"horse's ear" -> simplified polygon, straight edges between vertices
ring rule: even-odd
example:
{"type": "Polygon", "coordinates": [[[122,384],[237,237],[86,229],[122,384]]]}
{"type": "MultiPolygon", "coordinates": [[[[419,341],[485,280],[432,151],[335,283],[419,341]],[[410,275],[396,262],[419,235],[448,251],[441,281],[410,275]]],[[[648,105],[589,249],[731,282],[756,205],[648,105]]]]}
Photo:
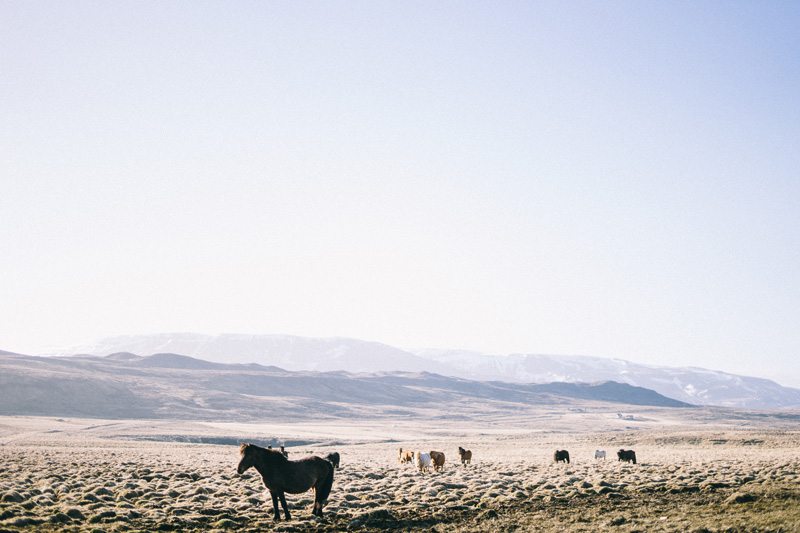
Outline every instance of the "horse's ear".
{"type": "Polygon", "coordinates": [[[240,454],[244,454],[246,450],[250,445],[249,443],[241,443],[240,446],[240,454]]]}

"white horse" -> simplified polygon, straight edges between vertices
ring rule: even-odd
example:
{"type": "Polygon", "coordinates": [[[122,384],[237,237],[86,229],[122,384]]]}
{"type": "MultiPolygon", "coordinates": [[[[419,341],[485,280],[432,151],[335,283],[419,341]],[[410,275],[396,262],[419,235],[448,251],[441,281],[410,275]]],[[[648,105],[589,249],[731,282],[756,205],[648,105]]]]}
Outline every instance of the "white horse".
{"type": "Polygon", "coordinates": [[[417,451],[418,452],[414,452],[414,459],[415,465],[419,468],[420,472],[426,472],[431,468],[432,464],[431,454],[417,451]]]}
{"type": "Polygon", "coordinates": [[[596,450],[594,456],[595,459],[601,459],[605,460],[606,458],[606,454],[605,450],[596,450]]]}

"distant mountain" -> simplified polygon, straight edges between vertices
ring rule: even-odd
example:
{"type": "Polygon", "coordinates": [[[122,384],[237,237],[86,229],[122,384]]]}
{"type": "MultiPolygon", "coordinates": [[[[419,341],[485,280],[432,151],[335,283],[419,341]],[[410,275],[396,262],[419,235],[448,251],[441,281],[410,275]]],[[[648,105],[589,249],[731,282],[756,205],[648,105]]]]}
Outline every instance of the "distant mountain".
{"type": "Polygon", "coordinates": [[[612,380],[653,390],[668,397],[699,405],[712,405],[742,408],[783,408],[800,406],[800,390],[782,386],[770,380],[736,375],[723,372],[692,367],[685,368],[644,365],[624,360],[582,356],[558,356],[534,354],[488,355],[463,351],[427,350],[416,354],[456,369],[454,375],[472,378],[491,379],[518,382],[544,383],[557,381],[566,382],[588,382],[612,380]]]}
{"type": "Polygon", "coordinates": [[[428,359],[382,343],[343,338],[313,338],[284,335],[252,335],[226,334],[217,336],[185,333],[174,334],[135,335],[106,338],[92,344],[80,346],[59,351],[57,355],[89,354],[106,355],[118,352],[125,352],[141,355],[161,353],[176,353],[222,363],[256,363],[276,366],[289,370],[372,372],[389,371],[426,371],[442,373],[449,368],[428,359]]]}
{"type": "Polygon", "coordinates": [[[118,361],[122,360],[131,362],[133,366],[139,367],[160,368],[185,369],[222,369],[229,368],[229,365],[211,362],[182,355],[170,353],[159,353],[144,357],[140,357],[136,359],[115,359],[118,361]]]}
{"type": "Polygon", "coordinates": [[[141,359],[138,355],[127,352],[118,352],[116,353],[110,354],[106,356],[107,359],[121,361],[129,361],[141,359]]]}
{"type": "Polygon", "coordinates": [[[520,383],[586,383],[614,381],[653,390],[667,397],[694,404],[746,408],[780,408],[800,406],[800,390],[782,386],[770,380],[698,368],[681,368],[650,366],[623,360],[584,356],[560,356],[531,354],[489,355],[466,351],[448,350],[424,350],[413,353],[380,343],[344,338],[311,338],[282,335],[203,335],[182,333],[107,338],[95,344],[62,350],[61,354],[89,353],[99,355],[127,352],[142,355],[167,352],[179,353],[220,363],[257,363],[263,365],[273,365],[295,371],[309,370],[324,371],[345,370],[351,372],[430,372],[443,375],[478,380],[492,380],[520,383]]]}
{"type": "Polygon", "coordinates": [[[657,405],[673,407],[684,407],[690,404],[666,397],[650,389],[612,381],[605,381],[594,384],[559,382],[544,384],[529,385],[531,391],[544,392],[562,396],[613,402],[620,402],[623,398],[625,403],[637,405],[657,405]]]}
{"type": "Polygon", "coordinates": [[[480,413],[506,414],[523,412],[533,406],[561,406],[621,404],[661,407],[684,407],[688,405],[646,390],[619,383],[537,385],[474,381],[423,372],[406,372],[367,374],[351,374],[344,372],[294,372],[251,364],[220,364],[177,354],[159,354],[143,357],[120,356],[117,352],[111,356],[37,357],[18,355],[0,355],[0,415],[76,416],[114,418],[165,418],[223,420],[248,420],[374,416],[470,417],[480,413]]]}

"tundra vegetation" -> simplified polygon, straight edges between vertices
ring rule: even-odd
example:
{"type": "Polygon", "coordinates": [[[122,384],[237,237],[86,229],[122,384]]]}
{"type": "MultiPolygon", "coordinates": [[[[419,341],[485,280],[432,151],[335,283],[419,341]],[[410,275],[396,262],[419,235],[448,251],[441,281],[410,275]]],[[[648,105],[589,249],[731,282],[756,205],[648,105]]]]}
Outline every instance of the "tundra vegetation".
{"type": "Polygon", "coordinates": [[[607,414],[551,416],[545,413],[539,420],[521,418],[498,421],[439,421],[427,428],[416,419],[386,419],[347,423],[336,421],[242,424],[65,419],[8,417],[0,419],[0,522],[1,531],[177,531],[238,529],[244,531],[374,531],[390,529],[449,531],[569,530],[574,531],[800,531],[800,428],[792,417],[764,420],[756,415],[745,420],[669,419],[668,411],[653,410],[638,415],[654,422],[635,428],[623,426],[611,410],[607,414]],[[342,457],[322,519],[313,516],[314,491],[289,497],[290,521],[273,522],[271,500],[254,469],[240,475],[235,471],[240,457],[237,440],[267,444],[286,441],[292,459],[338,452],[342,457]],[[474,451],[470,468],[446,468],[421,474],[414,464],[398,462],[398,448],[405,450],[438,450],[455,457],[460,447],[474,451]],[[637,464],[593,459],[597,448],[636,450],[637,464]],[[554,449],[569,449],[570,464],[553,462],[554,449]]]}

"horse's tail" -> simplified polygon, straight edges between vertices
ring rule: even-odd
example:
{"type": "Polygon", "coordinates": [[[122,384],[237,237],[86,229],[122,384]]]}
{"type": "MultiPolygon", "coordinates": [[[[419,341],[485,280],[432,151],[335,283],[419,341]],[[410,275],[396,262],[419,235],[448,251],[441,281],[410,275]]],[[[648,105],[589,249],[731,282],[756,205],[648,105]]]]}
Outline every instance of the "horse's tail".
{"type": "Polygon", "coordinates": [[[319,482],[315,490],[316,492],[315,505],[319,504],[319,512],[321,513],[322,509],[328,498],[332,488],[334,477],[334,468],[331,462],[324,461],[326,467],[327,475],[319,482]]]}

